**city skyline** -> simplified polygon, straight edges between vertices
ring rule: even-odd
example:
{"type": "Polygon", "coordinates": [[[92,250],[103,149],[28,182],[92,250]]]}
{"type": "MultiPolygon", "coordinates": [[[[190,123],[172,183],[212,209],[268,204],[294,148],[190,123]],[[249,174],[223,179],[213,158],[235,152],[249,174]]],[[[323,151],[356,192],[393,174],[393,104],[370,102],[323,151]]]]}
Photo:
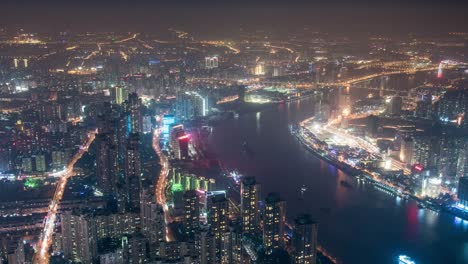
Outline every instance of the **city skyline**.
{"type": "Polygon", "coordinates": [[[68,5],[51,0],[39,4],[32,1],[5,2],[6,14],[0,18],[0,222],[0,264],[93,263],[206,264],[277,263],[308,264],[369,263],[465,263],[468,230],[468,27],[466,2],[415,1],[410,3],[381,1],[292,1],[265,1],[220,3],[212,1],[171,3],[163,1],[84,1],[68,5]]]}

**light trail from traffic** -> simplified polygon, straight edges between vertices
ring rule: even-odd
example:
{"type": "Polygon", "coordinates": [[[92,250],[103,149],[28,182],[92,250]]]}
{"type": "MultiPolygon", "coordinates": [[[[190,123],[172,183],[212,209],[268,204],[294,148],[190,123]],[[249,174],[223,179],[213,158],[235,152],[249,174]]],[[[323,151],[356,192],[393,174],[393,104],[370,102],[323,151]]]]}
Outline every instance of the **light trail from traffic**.
{"type": "Polygon", "coordinates": [[[57,216],[58,207],[61,200],[63,196],[68,179],[73,176],[73,170],[76,163],[83,155],[84,153],[88,151],[89,147],[94,140],[96,135],[97,131],[92,131],[88,133],[88,138],[84,145],[80,146],[79,150],[73,157],[66,168],[66,173],[62,175],[58,183],[57,184],[55,192],[49,206],[49,211],[46,217],[46,221],[44,227],[44,229],[38,242],[38,245],[32,262],[36,264],[49,263],[49,257],[50,259],[49,251],[53,238],[53,233],[57,216]]]}
{"type": "Polygon", "coordinates": [[[153,137],[153,142],[152,146],[154,150],[157,154],[160,160],[161,165],[161,169],[156,185],[155,190],[156,202],[162,206],[164,213],[165,220],[166,224],[166,240],[171,241],[173,240],[168,228],[167,224],[172,222],[172,218],[170,216],[166,202],[166,198],[165,193],[167,182],[167,178],[169,171],[170,166],[169,165],[169,161],[167,157],[161,149],[159,144],[160,140],[161,128],[159,128],[154,130],[153,137]]]}
{"type": "Polygon", "coordinates": [[[128,38],[116,41],[113,43],[122,43],[133,39],[137,39],[135,38],[140,34],[136,33],[134,35],[128,38]]]}

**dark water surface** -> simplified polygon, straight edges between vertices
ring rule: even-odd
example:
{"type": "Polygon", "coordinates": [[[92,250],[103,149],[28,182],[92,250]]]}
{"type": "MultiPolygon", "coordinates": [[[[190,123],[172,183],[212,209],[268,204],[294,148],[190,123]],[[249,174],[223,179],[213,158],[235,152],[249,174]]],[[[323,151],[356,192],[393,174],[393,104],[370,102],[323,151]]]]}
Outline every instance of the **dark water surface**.
{"type": "Polygon", "coordinates": [[[262,185],[262,193],[279,192],[287,202],[288,219],[292,219],[299,212],[310,212],[319,222],[319,243],[330,253],[344,263],[397,263],[396,259],[399,254],[407,254],[419,263],[468,263],[468,223],[447,214],[419,209],[414,201],[406,201],[386,193],[366,184],[360,184],[353,178],[307,152],[289,132],[288,125],[313,115],[314,99],[306,99],[301,101],[276,106],[266,111],[242,115],[237,119],[227,120],[215,127],[210,138],[210,147],[228,169],[236,169],[244,175],[254,175],[262,185]],[[246,140],[253,153],[249,155],[242,152],[242,144],[246,140]],[[303,199],[299,199],[301,185],[308,186],[303,199]],[[352,183],[352,188],[340,185],[341,179],[352,183]]]}

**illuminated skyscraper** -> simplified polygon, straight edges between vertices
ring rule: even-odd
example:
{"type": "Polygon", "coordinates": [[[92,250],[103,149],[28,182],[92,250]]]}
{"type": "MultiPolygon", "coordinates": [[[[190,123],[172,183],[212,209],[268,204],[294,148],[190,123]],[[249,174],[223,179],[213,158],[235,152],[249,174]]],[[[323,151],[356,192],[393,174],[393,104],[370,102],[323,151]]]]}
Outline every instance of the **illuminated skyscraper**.
{"type": "Polygon", "coordinates": [[[138,210],[140,206],[140,195],[142,174],[141,169],[141,163],[139,145],[139,135],[131,133],[127,141],[125,160],[125,181],[127,190],[128,198],[128,202],[131,210],[138,210]]]}
{"type": "Polygon", "coordinates": [[[401,115],[402,111],[402,106],[403,102],[402,97],[398,96],[393,96],[390,101],[387,109],[389,114],[392,115],[401,115]]]}
{"type": "Polygon", "coordinates": [[[165,240],[166,232],[166,225],[165,221],[164,212],[162,206],[156,203],[154,198],[146,192],[148,191],[143,191],[141,199],[140,217],[141,221],[141,231],[152,245],[165,240]]]}
{"type": "Polygon", "coordinates": [[[317,236],[318,224],[312,220],[311,216],[307,214],[302,214],[295,218],[294,223],[294,227],[292,240],[293,252],[293,264],[315,264],[317,257],[316,251],[317,241],[317,236]]]}
{"type": "Polygon", "coordinates": [[[431,159],[431,153],[433,149],[434,140],[432,137],[428,136],[414,136],[413,139],[413,153],[411,163],[411,165],[418,164],[422,165],[425,168],[431,166],[432,166],[431,159]]]}
{"type": "Polygon", "coordinates": [[[64,212],[61,216],[61,223],[62,245],[65,258],[76,260],[84,264],[91,264],[97,255],[97,240],[96,228],[93,221],[84,215],[76,214],[69,212],[64,212]]]}
{"type": "Polygon", "coordinates": [[[466,210],[468,211],[468,177],[461,177],[459,180],[458,188],[458,192],[457,196],[459,200],[459,206],[460,206],[466,210]]]}
{"type": "Polygon", "coordinates": [[[256,75],[265,75],[266,71],[265,73],[265,63],[263,62],[258,62],[254,68],[253,70],[253,74],[256,75]]]}
{"type": "Polygon", "coordinates": [[[102,133],[104,134],[99,134],[96,138],[96,171],[97,181],[98,187],[103,193],[108,195],[116,192],[119,181],[118,176],[118,157],[117,148],[113,143],[111,134],[107,133],[102,133]]]}
{"type": "Polygon", "coordinates": [[[113,99],[114,103],[119,105],[123,103],[126,95],[125,93],[125,89],[123,87],[119,86],[115,86],[112,91],[113,99]]]}
{"type": "Polygon", "coordinates": [[[199,117],[206,116],[209,112],[209,104],[208,100],[206,96],[199,94],[201,93],[190,91],[192,92],[185,92],[177,94],[176,103],[176,110],[175,108],[176,115],[179,120],[190,120],[199,117]]]}
{"type": "Polygon", "coordinates": [[[200,225],[200,209],[199,198],[197,194],[197,191],[193,190],[189,190],[184,193],[184,221],[183,221],[185,233],[189,238],[193,238],[200,225]]]}
{"type": "Polygon", "coordinates": [[[411,163],[413,159],[414,145],[413,139],[408,137],[408,138],[403,139],[401,142],[400,153],[400,157],[399,157],[401,162],[405,162],[408,166],[413,164],[411,164],[411,163]]]}
{"type": "Polygon", "coordinates": [[[198,256],[198,263],[203,264],[216,264],[216,248],[215,237],[212,232],[209,231],[209,228],[203,226],[197,234],[196,233],[195,248],[196,253],[198,256]]]}
{"type": "Polygon", "coordinates": [[[371,115],[367,117],[366,122],[366,135],[370,137],[377,137],[379,126],[379,117],[378,117],[374,115],[371,115]]]}
{"type": "Polygon", "coordinates": [[[130,133],[142,133],[143,122],[142,117],[142,102],[141,100],[136,93],[131,93],[128,97],[127,101],[125,101],[125,108],[127,115],[127,128],[130,133]]]}
{"type": "Polygon", "coordinates": [[[173,155],[178,159],[188,159],[189,157],[189,145],[190,137],[189,133],[178,138],[178,152],[174,154],[178,154],[177,155],[173,155]]]}
{"type": "Polygon", "coordinates": [[[260,210],[259,212],[260,190],[260,184],[257,183],[254,177],[244,177],[241,182],[241,210],[242,226],[244,234],[251,234],[255,233],[258,229],[259,225],[259,218],[260,210]]]}
{"type": "Polygon", "coordinates": [[[339,96],[338,101],[339,99],[339,109],[342,111],[340,112],[346,111],[350,112],[352,107],[350,91],[350,86],[343,88],[340,89],[339,96]]]}
{"type": "Polygon", "coordinates": [[[229,203],[225,196],[224,192],[223,194],[217,194],[207,197],[208,201],[207,202],[208,209],[207,216],[208,222],[215,237],[216,245],[216,249],[217,255],[220,255],[221,245],[222,238],[226,231],[228,227],[229,209],[229,203]]]}
{"type": "Polygon", "coordinates": [[[234,224],[229,226],[229,230],[224,234],[222,241],[222,255],[221,264],[241,264],[243,263],[242,259],[243,255],[242,234],[242,229],[240,224],[234,224]]]}
{"type": "Polygon", "coordinates": [[[181,144],[187,143],[187,149],[186,149],[185,149],[185,145],[183,147],[185,153],[185,150],[187,151],[187,156],[188,154],[188,145],[189,135],[186,135],[184,130],[183,125],[177,125],[171,128],[170,140],[169,145],[173,153],[173,155],[176,159],[180,159],[182,158],[181,151],[181,147],[180,143],[183,143],[181,144]]]}
{"type": "Polygon", "coordinates": [[[274,249],[277,249],[283,246],[283,239],[285,230],[286,212],[286,202],[280,199],[279,194],[275,193],[269,193],[265,199],[264,227],[263,234],[263,243],[266,249],[266,254],[271,254],[274,249]]]}

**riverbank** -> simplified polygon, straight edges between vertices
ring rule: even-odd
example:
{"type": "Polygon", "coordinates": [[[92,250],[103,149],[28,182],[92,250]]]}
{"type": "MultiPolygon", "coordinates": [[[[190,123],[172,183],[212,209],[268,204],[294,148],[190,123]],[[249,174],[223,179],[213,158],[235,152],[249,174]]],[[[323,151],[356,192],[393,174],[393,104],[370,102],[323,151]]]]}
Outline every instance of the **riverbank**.
{"type": "MultiPolygon", "coordinates": [[[[203,152],[203,156],[208,157],[215,159],[220,171],[219,176],[216,178],[217,186],[226,189],[231,203],[237,204],[239,209],[240,203],[240,178],[243,175],[238,175],[237,172],[235,177],[233,177],[233,171],[228,170],[221,160],[217,160],[214,153],[208,151],[206,144],[203,140],[198,140],[196,148],[201,152],[203,152]]],[[[317,245],[317,263],[326,264],[336,264],[341,262],[328,251],[324,247],[323,245],[317,245]]],[[[287,228],[291,229],[289,233],[292,233],[292,223],[293,222],[289,221],[285,224],[287,228]]],[[[239,145],[239,151],[242,151],[242,147],[239,145]]]]}
{"type": "Polygon", "coordinates": [[[328,155],[321,150],[313,147],[312,145],[307,143],[300,132],[298,131],[301,127],[291,128],[291,132],[295,137],[310,153],[341,170],[351,176],[356,176],[358,179],[363,180],[373,185],[379,189],[404,199],[412,199],[418,203],[418,207],[422,209],[425,208],[433,211],[437,213],[443,211],[468,221],[468,212],[462,210],[451,205],[437,204],[428,199],[423,199],[411,193],[402,191],[401,189],[396,188],[382,180],[378,179],[367,170],[358,169],[342,161],[340,161],[328,155]]]}

